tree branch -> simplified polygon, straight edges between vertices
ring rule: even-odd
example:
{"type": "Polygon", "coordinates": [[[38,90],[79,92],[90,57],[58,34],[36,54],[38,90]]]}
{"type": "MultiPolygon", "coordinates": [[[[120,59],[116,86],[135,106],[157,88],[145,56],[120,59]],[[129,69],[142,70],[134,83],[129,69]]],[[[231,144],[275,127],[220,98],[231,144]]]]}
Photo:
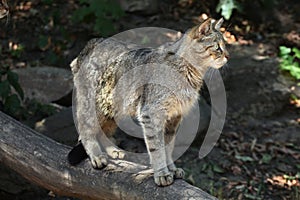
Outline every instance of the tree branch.
{"type": "Polygon", "coordinates": [[[112,161],[104,170],[94,170],[86,160],[77,166],[70,166],[67,162],[67,155],[70,150],[70,147],[58,143],[36,132],[1,112],[0,113],[0,161],[23,176],[30,181],[35,183],[40,186],[48,189],[58,194],[86,199],[168,199],[199,199],[216,200],[216,198],[211,196],[200,189],[192,186],[182,180],[176,180],[173,185],[166,187],[157,187],[145,166],[126,161],[112,161]],[[136,173],[130,173],[124,172],[128,167],[136,169],[136,173]]]}

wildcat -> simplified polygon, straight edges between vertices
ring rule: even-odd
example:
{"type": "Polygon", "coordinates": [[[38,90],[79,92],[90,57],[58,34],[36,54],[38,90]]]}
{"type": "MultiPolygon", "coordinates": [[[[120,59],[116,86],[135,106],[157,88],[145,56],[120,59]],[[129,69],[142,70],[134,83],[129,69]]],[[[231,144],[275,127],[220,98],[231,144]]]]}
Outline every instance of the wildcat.
{"type": "Polygon", "coordinates": [[[6,0],[1,0],[0,3],[0,19],[8,15],[9,13],[9,8],[6,0]]]}
{"type": "Polygon", "coordinates": [[[93,39],[86,46],[79,55],[70,65],[74,76],[75,96],[77,106],[74,116],[77,120],[80,144],[69,153],[68,157],[70,164],[76,164],[88,155],[93,168],[104,168],[108,162],[106,154],[114,158],[124,158],[123,152],[116,149],[111,152],[108,148],[104,154],[101,138],[105,134],[110,138],[117,127],[116,120],[126,115],[133,117],[138,121],[143,130],[143,134],[152,167],[154,171],[154,181],[159,186],[166,186],[172,184],[175,178],[183,178],[185,172],[174,165],[172,158],[176,131],[182,119],[189,111],[197,101],[204,74],[209,67],[220,68],[227,62],[229,55],[225,47],[225,42],[220,29],[223,19],[217,21],[210,18],[189,30],[178,40],[172,43],[165,44],[157,48],[143,48],[129,49],[126,44],[118,40],[93,39]],[[100,133],[95,127],[96,122],[100,124],[102,130],[100,133]],[[167,88],[154,82],[170,83],[167,88]],[[97,115],[96,120],[91,118],[93,111],[97,115]],[[122,82],[123,76],[127,78],[122,82]],[[139,82],[144,84],[136,86],[139,82]],[[133,70],[132,74],[126,73],[133,70]],[[84,148],[85,152],[80,151],[84,148]]]}

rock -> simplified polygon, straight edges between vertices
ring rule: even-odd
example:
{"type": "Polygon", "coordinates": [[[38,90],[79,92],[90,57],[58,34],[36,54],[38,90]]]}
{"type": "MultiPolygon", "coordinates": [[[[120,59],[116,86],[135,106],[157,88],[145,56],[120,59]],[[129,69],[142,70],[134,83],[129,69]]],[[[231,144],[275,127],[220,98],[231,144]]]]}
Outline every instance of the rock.
{"type": "Polygon", "coordinates": [[[113,38],[122,41],[127,44],[127,48],[129,49],[140,48],[156,48],[166,43],[173,42],[177,40],[182,37],[183,33],[170,29],[158,27],[144,27],[142,28],[135,28],[131,30],[128,30],[118,34],[114,35],[113,38]]]}
{"type": "Polygon", "coordinates": [[[24,91],[25,97],[31,99],[35,99],[42,103],[49,103],[57,100],[61,98],[70,93],[73,87],[72,75],[71,71],[64,69],[52,67],[44,66],[46,67],[22,68],[13,70],[18,74],[20,84],[24,91]]]}
{"type": "Polygon", "coordinates": [[[253,59],[258,53],[258,46],[255,45],[251,46],[231,46],[232,56],[228,65],[230,73],[225,80],[225,84],[228,102],[228,116],[234,119],[238,119],[240,120],[248,116],[256,118],[259,117],[267,117],[279,112],[289,103],[290,91],[290,83],[280,72],[277,59],[270,57],[268,59],[258,60],[253,59]]]}
{"type": "Polygon", "coordinates": [[[127,12],[144,14],[145,15],[150,15],[158,12],[158,1],[156,0],[120,0],[121,8],[127,12]]]}
{"type": "Polygon", "coordinates": [[[54,115],[44,119],[40,121],[35,124],[35,130],[59,142],[65,144],[73,146],[73,145],[77,143],[78,136],[76,128],[74,124],[73,117],[72,108],[70,107],[54,115]]]}

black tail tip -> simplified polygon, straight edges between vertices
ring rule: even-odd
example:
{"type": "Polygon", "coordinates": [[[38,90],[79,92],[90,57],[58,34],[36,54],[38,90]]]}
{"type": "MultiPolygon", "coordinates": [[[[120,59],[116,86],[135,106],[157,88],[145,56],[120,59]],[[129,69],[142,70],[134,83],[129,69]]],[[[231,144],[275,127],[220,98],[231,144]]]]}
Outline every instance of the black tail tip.
{"type": "Polygon", "coordinates": [[[68,156],[68,160],[69,164],[73,165],[77,165],[78,164],[85,159],[89,157],[88,156],[81,142],[79,143],[74,147],[73,148],[69,153],[68,156]]]}

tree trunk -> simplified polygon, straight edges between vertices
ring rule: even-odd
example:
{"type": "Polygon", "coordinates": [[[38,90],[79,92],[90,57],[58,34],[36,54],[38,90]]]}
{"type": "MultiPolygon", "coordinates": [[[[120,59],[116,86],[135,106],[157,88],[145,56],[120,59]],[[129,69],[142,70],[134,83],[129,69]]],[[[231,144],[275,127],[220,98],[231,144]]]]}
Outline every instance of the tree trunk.
{"type": "Polygon", "coordinates": [[[106,168],[102,170],[97,170],[93,169],[87,160],[76,166],[70,166],[67,161],[67,155],[70,150],[70,147],[58,143],[36,132],[17,121],[0,112],[0,161],[23,176],[30,181],[50,190],[57,194],[62,195],[76,197],[83,199],[148,199],[199,199],[216,200],[216,198],[211,196],[202,190],[191,185],[182,180],[176,180],[171,186],[165,187],[157,187],[154,183],[152,175],[147,167],[132,162],[117,160],[112,160],[106,168]],[[124,172],[128,167],[136,169],[136,173],[132,173],[124,172]]]}

